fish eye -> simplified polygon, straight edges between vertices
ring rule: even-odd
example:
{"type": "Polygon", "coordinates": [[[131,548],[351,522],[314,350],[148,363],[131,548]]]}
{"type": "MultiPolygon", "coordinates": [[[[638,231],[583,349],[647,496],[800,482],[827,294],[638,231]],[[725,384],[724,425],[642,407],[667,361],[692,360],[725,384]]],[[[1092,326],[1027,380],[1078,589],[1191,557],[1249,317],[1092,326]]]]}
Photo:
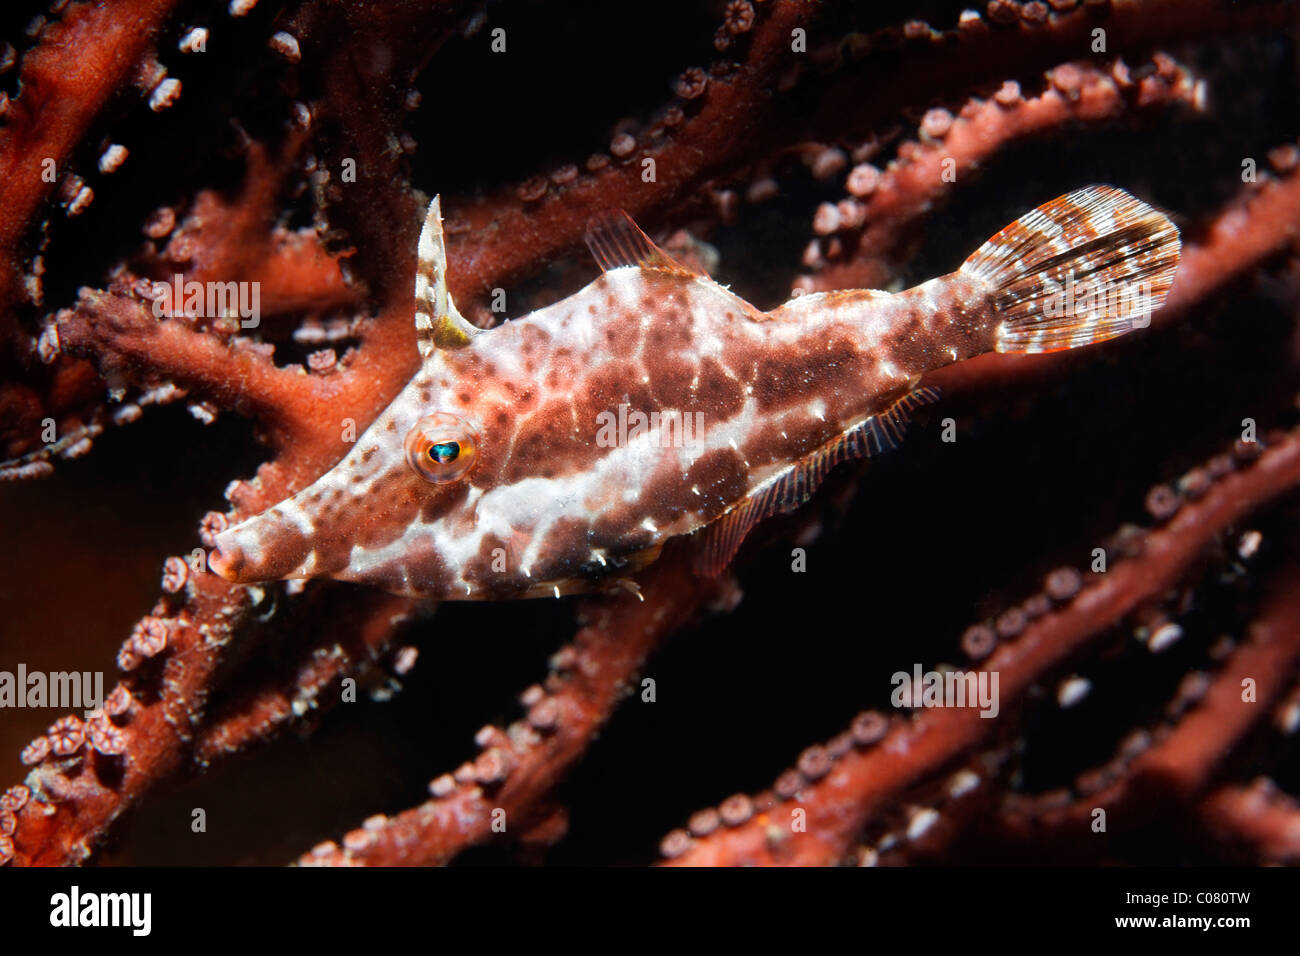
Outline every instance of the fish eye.
{"type": "Polygon", "coordinates": [[[438,412],[421,418],[408,433],[405,440],[405,450],[408,464],[421,478],[433,483],[449,483],[462,478],[471,468],[476,458],[479,442],[478,430],[463,418],[450,413],[438,412]]]}

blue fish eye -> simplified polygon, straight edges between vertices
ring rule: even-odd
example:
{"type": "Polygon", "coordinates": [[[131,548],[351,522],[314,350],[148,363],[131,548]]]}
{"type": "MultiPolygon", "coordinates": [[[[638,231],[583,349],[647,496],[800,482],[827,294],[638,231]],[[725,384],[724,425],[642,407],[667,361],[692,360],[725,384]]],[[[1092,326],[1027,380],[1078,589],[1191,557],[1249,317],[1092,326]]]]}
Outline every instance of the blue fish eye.
{"type": "Polygon", "coordinates": [[[441,464],[445,464],[456,460],[460,453],[460,443],[453,441],[433,443],[427,452],[430,459],[441,464]]]}
{"type": "Polygon", "coordinates": [[[422,479],[433,484],[442,484],[460,480],[473,466],[477,457],[480,438],[477,429],[471,422],[450,413],[436,412],[418,420],[407,434],[404,443],[407,465],[422,479]]]}

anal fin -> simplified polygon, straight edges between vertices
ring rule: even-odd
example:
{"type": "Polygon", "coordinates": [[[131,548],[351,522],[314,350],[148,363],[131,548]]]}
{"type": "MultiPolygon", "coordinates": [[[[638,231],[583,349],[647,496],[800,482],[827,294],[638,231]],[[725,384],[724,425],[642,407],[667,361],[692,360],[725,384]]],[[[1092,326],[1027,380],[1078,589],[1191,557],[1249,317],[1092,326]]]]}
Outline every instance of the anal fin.
{"type": "Polygon", "coordinates": [[[750,530],[766,517],[794,510],[809,499],[831,469],[842,462],[875,456],[895,448],[900,444],[914,409],[935,402],[939,396],[937,388],[923,387],[907,393],[882,412],[867,418],[773,477],[751,493],[749,497],[703,529],[700,548],[695,558],[695,570],[704,577],[716,576],[726,569],[750,530]]]}

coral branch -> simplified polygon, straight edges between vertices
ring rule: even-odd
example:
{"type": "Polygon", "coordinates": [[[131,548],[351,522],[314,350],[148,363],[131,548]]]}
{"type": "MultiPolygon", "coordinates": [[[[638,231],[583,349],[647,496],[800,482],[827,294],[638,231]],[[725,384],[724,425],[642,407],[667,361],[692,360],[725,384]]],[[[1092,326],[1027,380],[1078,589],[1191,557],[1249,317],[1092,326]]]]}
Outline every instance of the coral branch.
{"type": "Polygon", "coordinates": [[[528,718],[505,729],[487,726],[475,738],[482,751],[475,761],[430,782],[431,801],[392,817],[374,817],[343,837],[341,847],[333,842],[321,843],[299,862],[310,865],[424,865],[445,863],[465,848],[488,841],[497,833],[524,836],[538,823],[544,800],[584,752],[619,700],[630,691],[643,660],[668,634],[683,627],[718,590],[717,583],[694,576],[688,553],[666,556],[641,580],[641,594],[627,593],[583,606],[586,621],[571,644],[559,652],[545,690],[538,686],[523,695],[528,718]]]}
{"type": "MultiPolygon", "coordinates": [[[[939,107],[925,114],[920,140],[900,145],[897,159],[882,171],[863,163],[849,174],[846,214],[835,213],[835,225],[865,221],[865,228],[839,231],[840,242],[857,250],[850,263],[833,263],[795,285],[807,293],[847,288],[885,288],[897,277],[899,265],[914,251],[916,234],[934,206],[947,198],[955,184],[977,181],[979,168],[1008,146],[1059,129],[1069,122],[1107,123],[1135,110],[1147,110],[1177,103],[1194,108],[1203,107],[1203,88],[1186,71],[1170,63],[1165,75],[1153,75],[1136,83],[1122,60],[1105,67],[1069,62],[1047,74],[1047,87],[1038,95],[1025,98],[1018,83],[1010,80],[989,99],[970,99],[956,116],[939,107]]],[[[838,230],[822,229],[824,235],[838,230]]]]}
{"type": "Polygon", "coordinates": [[[1207,795],[1200,806],[1203,823],[1217,838],[1237,851],[1243,851],[1244,858],[1294,866],[1300,859],[1300,803],[1279,791],[1270,781],[1260,780],[1249,786],[1224,786],[1207,795]]]}
{"type": "MultiPolygon", "coordinates": [[[[306,486],[337,461],[418,366],[411,317],[416,241],[427,196],[442,194],[453,293],[479,324],[498,323],[486,293],[509,289],[512,315],[571,291],[592,272],[575,258],[590,215],[622,206],[651,230],[676,231],[669,245],[768,308],[788,290],[887,285],[953,268],[919,238],[970,241],[961,207],[997,197],[998,182],[1039,182],[1054,148],[1073,177],[1155,192],[1183,232],[1183,262],[1155,330],[1076,358],[988,356],[944,369],[932,381],[992,424],[1010,396],[1019,404],[1026,468],[1054,467],[1058,375],[1079,376],[1082,390],[1149,375],[1137,355],[1158,342],[1193,371],[1230,346],[1235,364],[1212,381],[1225,418],[1202,422],[1195,411],[1100,422],[1108,434],[1133,434],[1047,484],[1016,477],[1018,498],[985,526],[978,572],[921,600],[885,588],[820,595],[818,606],[868,598],[919,634],[967,617],[983,586],[1018,588],[1085,544],[1028,535],[1086,501],[1128,500],[1132,478],[1179,471],[1204,452],[1171,451],[1154,433],[1202,450],[1222,442],[1223,422],[1261,414],[1295,425],[1286,404],[1298,386],[1300,151],[1293,112],[1296,4],[1203,0],[997,0],[932,26],[905,4],[815,0],[742,0],[654,14],[670,26],[637,77],[604,77],[596,53],[619,41],[592,12],[549,7],[524,31],[498,7],[456,0],[180,8],[168,0],[55,3],[12,46],[0,38],[0,368],[0,478],[53,477],[39,490],[94,497],[76,505],[113,511],[126,476],[101,434],[116,425],[164,428],[145,408],[183,398],[202,422],[233,412],[268,449],[255,477],[230,475],[175,507],[197,519],[226,480],[229,509],[202,518],[199,550],[173,543],[160,599],[120,647],[122,678],[98,714],[64,714],[22,751],[29,776],[0,797],[0,863],[84,863],[154,789],[315,720],[348,679],[391,662],[393,637],[419,610],[411,600],[324,583],[231,587],[203,564],[215,533],[306,486]],[[257,323],[154,306],[155,282],[256,283],[262,311],[257,323]],[[461,127],[485,110],[511,131],[535,85],[586,124],[577,132],[482,137],[461,127]],[[178,122],[203,161],[180,164],[129,135],[136,122],[178,122]],[[530,43],[566,49],[543,72],[519,70],[514,55],[530,43]],[[1181,133],[1192,159],[1154,162],[1139,147],[1181,133]],[[1247,332],[1211,339],[1238,308],[1255,318],[1247,332]],[[617,97],[599,108],[572,93],[596,84],[617,97]],[[509,29],[510,54],[490,52],[499,21],[509,29]],[[1030,538],[1054,555],[1025,553],[1007,542],[1030,538]],[[456,69],[422,79],[444,57],[456,69]]],[[[1240,444],[1147,496],[1150,528],[1124,528],[1107,544],[1105,573],[1054,572],[1033,596],[967,630],[961,648],[980,671],[1001,675],[1002,714],[990,721],[969,709],[862,715],[842,735],[807,749],[769,791],[699,811],[661,846],[673,863],[903,863],[1022,853],[1128,860],[1120,836],[1163,826],[1186,851],[1250,862],[1296,863],[1295,750],[1277,744],[1297,723],[1296,566],[1248,557],[1285,539],[1300,471],[1300,432],[1240,444]],[[1250,587],[1228,630],[1247,637],[1204,668],[1162,655],[1178,689],[1164,710],[1120,728],[1115,756],[1055,791],[1029,792],[1019,774],[1054,682],[1061,708],[1087,691],[1069,670],[1112,662],[1119,629],[1173,633],[1146,623],[1206,592],[1205,565],[1250,587]],[[1102,801],[1116,838],[1081,843],[1076,833],[1102,801]],[[1255,677],[1258,704],[1240,702],[1241,677],[1255,677]]],[[[319,845],[301,864],[447,863],[469,847],[502,843],[524,856],[565,837],[566,799],[582,786],[575,764],[612,758],[590,748],[650,654],[708,609],[737,607],[735,585],[694,577],[688,548],[670,548],[630,592],[584,601],[578,632],[554,655],[550,677],[522,694],[525,718],[481,730],[473,759],[431,782],[429,801],[319,845]]],[[[911,516],[894,537],[819,541],[837,564],[868,567],[879,548],[909,567],[924,564],[934,535],[918,534],[950,488],[976,487],[990,456],[977,430],[963,430],[963,450],[942,462],[946,485],[885,481],[890,514],[911,516]]],[[[27,546],[4,548],[63,580],[102,560],[103,541],[27,546]]],[[[415,624],[403,640],[476,641],[496,632],[502,609],[481,604],[477,634],[415,624]]],[[[153,464],[168,472],[179,454],[218,468],[227,448],[190,447],[166,434],[153,464]]],[[[782,678],[789,638],[745,651],[747,665],[782,678]]],[[[762,614],[789,584],[758,563],[749,597],[762,614]]],[[[120,536],[121,561],[156,566],[134,534],[120,536]]],[[[82,644],[58,649],[67,667],[105,665],[82,644]]],[[[816,499],[799,519],[805,536],[834,502],[816,499]]],[[[649,852],[655,833],[629,820],[630,842],[649,852]]],[[[827,694],[816,682],[789,703],[793,712],[827,694]]],[[[41,608],[38,619],[57,635],[61,608],[41,608]]],[[[0,644],[7,667],[23,645],[6,633],[0,644]]],[[[29,596],[0,593],[2,619],[29,596]]],[[[124,592],[119,621],[146,609],[124,592]]],[[[790,742],[761,740],[750,751],[780,753],[790,742]]],[[[1052,745],[1071,750],[1070,732],[1050,731],[1052,745]]],[[[822,674],[846,670],[837,647],[822,674]]]]}
{"type": "MultiPolygon", "coordinates": [[[[872,813],[903,790],[913,786],[989,738],[998,722],[983,720],[974,708],[925,711],[907,722],[895,720],[888,734],[864,751],[850,750],[786,800],[743,824],[694,840],[679,831],[664,840],[673,864],[696,865],[777,864],[827,864],[842,859],[872,813]],[[792,832],[788,823],[793,808],[807,812],[807,832],[792,832]]],[[[1007,712],[1043,674],[1051,673],[1105,634],[1107,627],[1177,582],[1211,541],[1234,522],[1292,490],[1300,480],[1300,431],[1288,434],[1248,468],[1225,477],[1196,502],[1187,503],[1165,527],[1149,532],[1141,543],[1139,556],[1107,571],[1057,610],[1029,624],[1016,639],[999,647],[980,669],[1000,674],[1001,708],[1007,712]]],[[[1281,686],[1289,666],[1269,682],[1281,686]]],[[[1262,653],[1273,656],[1275,637],[1262,653]]],[[[1219,753],[1212,736],[1206,746],[1219,753]]],[[[1279,633],[1270,625],[1268,635],[1279,633]]]]}
{"type": "Polygon", "coordinates": [[[24,94],[9,103],[0,132],[0,210],[0,285],[0,336],[7,338],[16,332],[13,307],[23,282],[17,267],[19,244],[51,188],[46,161],[62,172],[87,128],[117,90],[131,82],[144,55],[153,48],[156,32],[176,5],[175,0],[150,0],[144,3],[117,0],[104,4],[74,4],[61,21],[45,27],[42,44],[22,58],[21,77],[24,94]]]}

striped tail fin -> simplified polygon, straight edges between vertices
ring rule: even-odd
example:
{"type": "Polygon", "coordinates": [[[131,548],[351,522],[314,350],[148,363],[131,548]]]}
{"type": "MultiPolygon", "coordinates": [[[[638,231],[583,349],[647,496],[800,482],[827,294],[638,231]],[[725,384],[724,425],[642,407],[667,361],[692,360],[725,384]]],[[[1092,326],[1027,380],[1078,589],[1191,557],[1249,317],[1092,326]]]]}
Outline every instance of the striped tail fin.
{"type": "Polygon", "coordinates": [[[1001,320],[996,328],[996,351],[1007,353],[1039,353],[1075,348],[1110,339],[1149,324],[1149,314],[1159,308],[1170,289],[1182,250],[1178,229],[1165,215],[1116,187],[1093,185],[1059,197],[1027,213],[992,237],[963,263],[960,272],[989,283],[992,302],[1001,320]]]}

